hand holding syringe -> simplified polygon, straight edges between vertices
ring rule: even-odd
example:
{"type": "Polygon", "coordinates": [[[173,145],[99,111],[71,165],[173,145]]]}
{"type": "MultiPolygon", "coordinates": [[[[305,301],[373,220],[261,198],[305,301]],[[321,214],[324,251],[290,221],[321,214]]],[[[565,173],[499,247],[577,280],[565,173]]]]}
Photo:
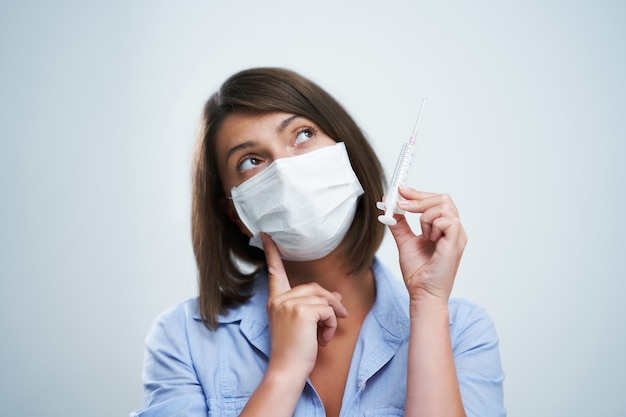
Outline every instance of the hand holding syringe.
{"type": "Polygon", "coordinates": [[[388,188],[384,201],[377,203],[377,208],[386,212],[382,215],[378,216],[378,220],[382,223],[388,225],[394,225],[397,223],[393,216],[395,213],[402,214],[405,212],[397,207],[397,203],[400,198],[398,191],[398,187],[405,184],[408,176],[409,170],[411,166],[414,153],[415,143],[422,112],[427,99],[425,97],[422,102],[415,127],[408,143],[403,145],[394,173],[388,188]]]}

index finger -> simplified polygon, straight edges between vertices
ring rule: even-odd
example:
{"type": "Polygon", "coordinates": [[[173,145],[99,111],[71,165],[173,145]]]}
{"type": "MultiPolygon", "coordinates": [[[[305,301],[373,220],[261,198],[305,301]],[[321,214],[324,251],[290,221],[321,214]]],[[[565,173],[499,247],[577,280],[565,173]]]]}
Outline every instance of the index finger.
{"type": "Polygon", "coordinates": [[[270,299],[276,296],[286,292],[291,289],[280,255],[278,248],[270,236],[265,233],[261,233],[261,239],[262,241],[268,268],[269,296],[270,299]]]}
{"type": "Polygon", "coordinates": [[[398,190],[400,196],[407,200],[417,202],[415,203],[421,204],[427,199],[437,195],[434,193],[426,192],[417,190],[405,185],[399,185],[398,190]]]}
{"type": "Polygon", "coordinates": [[[441,194],[419,191],[406,186],[400,186],[398,189],[401,196],[405,199],[398,202],[398,207],[413,213],[423,213],[432,208],[438,206],[444,207],[446,211],[457,216],[458,214],[456,207],[450,196],[447,194],[441,194]]]}

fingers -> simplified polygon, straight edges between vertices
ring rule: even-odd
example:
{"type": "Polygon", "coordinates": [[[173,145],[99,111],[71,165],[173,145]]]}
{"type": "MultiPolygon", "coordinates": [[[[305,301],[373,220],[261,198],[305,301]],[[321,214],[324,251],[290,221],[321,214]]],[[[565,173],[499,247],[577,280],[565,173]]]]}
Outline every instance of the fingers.
{"type": "Polygon", "coordinates": [[[326,346],[330,341],[333,337],[336,331],[338,326],[338,322],[337,317],[331,309],[325,308],[324,310],[320,311],[318,325],[318,341],[322,346],[326,346]]]}
{"type": "Polygon", "coordinates": [[[460,233],[462,230],[457,209],[450,196],[446,194],[437,194],[419,191],[406,187],[399,187],[400,195],[407,200],[398,202],[398,207],[406,211],[416,213],[421,213],[420,222],[423,237],[428,240],[436,241],[449,233],[460,233]],[[437,219],[449,219],[444,222],[437,219]]]}
{"type": "Polygon", "coordinates": [[[291,288],[278,248],[269,235],[262,233],[261,238],[266,258],[268,269],[269,294],[270,299],[277,295],[284,293],[290,290],[291,288]]]}
{"type": "Polygon", "coordinates": [[[298,285],[287,292],[268,299],[268,314],[270,322],[272,353],[271,361],[275,363],[284,364],[290,369],[301,369],[307,377],[316,361],[318,346],[326,346],[334,336],[338,327],[338,319],[347,316],[348,312],[341,302],[341,298],[338,294],[326,290],[316,283],[298,285]]]}
{"type": "Polygon", "coordinates": [[[340,318],[347,317],[348,313],[341,301],[341,297],[338,293],[329,291],[314,283],[300,285],[295,287],[287,293],[281,294],[269,299],[269,308],[275,311],[280,310],[294,312],[297,314],[301,314],[307,306],[313,307],[315,312],[319,312],[318,307],[329,307],[333,314],[340,318]]]}
{"type": "Polygon", "coordinates": [[[398,202],[398,206],[404,210],[415,213],[423,213],[431,208],[442,204],[446,206],[446,209],[450,210],[449,214],[452,215],[458,216],[458,212],[451,198],[448,194],[438,194],[420,191],[404,186],[398,187],[399,193],[406,200],[398,202]]]}
{"type": "Polygon", "coordinates": [[[320,303],[329,306],[336,310],[339,317],[343,317],[347,316],[347,311],[341,302],[341,297],[340,293],[327,291],[317,284],[300,285],[292,290],[289,282],[278,248],[269,235],[262,233],[261,237],[263,244],[268,267],[269,295],[270,300],[276,299],[280,302],[279,296],[286,293],[291,290],[290,294],[286,298],[293,299],[309,297],[309,303],[313,304],[317,301],[324,300],[320,303]]]}
{"type": "Polygon", "coordinates": [[[397,221],[396,225],[390,226],[389,225],[389,229],[397,244],[401,245],[405,242],[411,239],[415,236],[411,227],[408,223],[404,215],[397,214],[393,216],[397,221]]]}
{"type": "MultiPolygon", "coordinates": [[[[267,307],[271,322],[281,335],[285,331],[293,341],[285,343],[299,345],[306,342],[297,336],[301,331],[307,332],[305,328],[310,328],[312,337],[321,345],[325,345],[331,340],[335,333],[338,325],[338,318],[347,317],[348,313],[342,302],[342,298],[339,293],[328,291],[316,283],[312,283],[301,285],[291,288],[278,248],[269,235],[263,233],[261,235],[268,268],[268,284],[269,290],[267,307]]],[[[285,340],[281,336],[279,340],[285,340]]]]}
{"type": "Polygon", "coordinates": [[[400,265],[404,280],[410,293],[414,295],[427,294],[434,295],[443,300],[448,299],[466,242],[466,236],[460,221],[457,209],[451,198],[445,194],[437,194],[418,191],[407,187],[399,187],[398,191],[403,200],[398,202],[398,207],[408,212],[421,214],[420,219],[422,235],[418,236],[412,232],[406,218],[402,215],[396,215],[397,224],[390,227],[399,251],[400,265]]]}

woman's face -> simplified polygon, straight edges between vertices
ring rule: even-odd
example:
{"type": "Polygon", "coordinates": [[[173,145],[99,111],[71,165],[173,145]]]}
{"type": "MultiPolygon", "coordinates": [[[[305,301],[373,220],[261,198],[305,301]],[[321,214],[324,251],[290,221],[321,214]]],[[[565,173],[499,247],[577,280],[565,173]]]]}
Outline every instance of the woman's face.
{"type": "Polygon", "coordinates": [[[298,155],[327,146],[334,145],[335,141],[324,133],[315,123],[304,117],[288,113],[273,112],[260,114],[235,113],[227,117],[223,122],[216,136],[216,154],[218,170],[226,196],[230,196],[230,190],[260,172],[271,164],[274,160],[298,155]]]}

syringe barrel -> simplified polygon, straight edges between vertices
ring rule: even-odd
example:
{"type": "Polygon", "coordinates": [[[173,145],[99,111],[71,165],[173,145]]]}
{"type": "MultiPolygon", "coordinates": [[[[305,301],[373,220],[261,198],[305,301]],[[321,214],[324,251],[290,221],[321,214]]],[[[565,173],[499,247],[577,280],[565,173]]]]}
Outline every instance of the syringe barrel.
{"type": "Polygon", "coordinates": [[[390,184],[388,192],[391,190],[397,191],[397,187],[405,184],[407,179],[412,162],[414,153],[414,145],[406,142],[403,146],[395,168],[393,177],[390,184]]]}
{"type": "Polygon", "coordinates": [[[403,146],[395,168],[393,176],[391,180],[385,196],[385,201],[380,204],[379,208],[385,211],[384,215],[379,216],[378,219],[382,222],[389,225],[394,225],[395,221],[393,218],[394,213],[402,213],[404,212],[397,207],[397,203],[401,198],[398,192],[398,187],[405,184],[407,179],[412,162],[414,153],[414,145],[410,143],[405,143],[403,146]]]}

